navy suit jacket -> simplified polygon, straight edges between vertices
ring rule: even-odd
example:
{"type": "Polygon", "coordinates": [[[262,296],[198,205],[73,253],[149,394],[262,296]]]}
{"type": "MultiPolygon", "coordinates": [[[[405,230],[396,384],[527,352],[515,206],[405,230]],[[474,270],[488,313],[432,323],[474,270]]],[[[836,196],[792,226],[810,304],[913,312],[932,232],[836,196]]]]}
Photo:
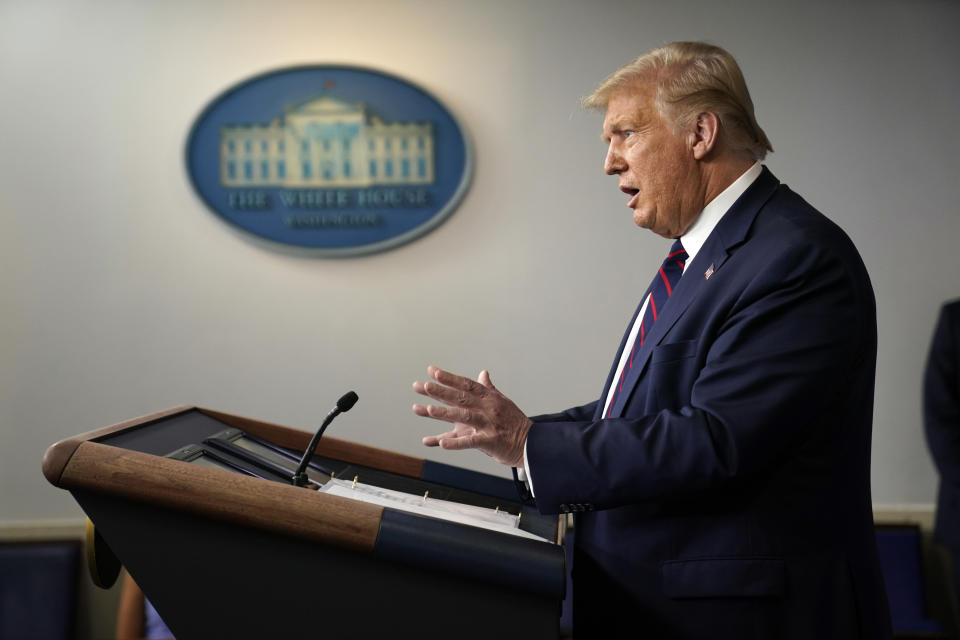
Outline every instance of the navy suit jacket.
{"type": "Polygon", "coordinates": [[[613,370],[598,401],[557,414],[534,416],[526,447],[538,508],[544,513],[575,512],[574,634],[588,636],[605,623],[628,625],[652,638],[712,638],[883,639],[892,636],[874,538],[869,472],[876,354],[876,316],[872,288],[858,252],[844,232],[765,170],[723,217],[683,275],[635,358],[609,418],[600,417],[613,370]]]}
{"type": "Polygon", "coordinates": [[[929,447],[940,475],[935,527],[935,535],[940,542],[950,548],[955,555],[960,555],[960,299],[942,307],[931,345],[924,378],[924,424],[929,447]]]}

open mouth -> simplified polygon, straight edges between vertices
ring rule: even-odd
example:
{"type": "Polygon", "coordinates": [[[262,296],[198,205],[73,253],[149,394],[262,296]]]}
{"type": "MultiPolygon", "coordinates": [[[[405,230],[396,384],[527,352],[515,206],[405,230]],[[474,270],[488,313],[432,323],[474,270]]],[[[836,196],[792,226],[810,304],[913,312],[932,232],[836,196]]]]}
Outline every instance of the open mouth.
{"type": "Polygon", "coordinates": [[[633,207],[637,199],[639,193],[639,189],[631,188],[632,187],[621,186],[620,190],[625,193],[631,197],[627,204],[628,207],[633,207]]]}

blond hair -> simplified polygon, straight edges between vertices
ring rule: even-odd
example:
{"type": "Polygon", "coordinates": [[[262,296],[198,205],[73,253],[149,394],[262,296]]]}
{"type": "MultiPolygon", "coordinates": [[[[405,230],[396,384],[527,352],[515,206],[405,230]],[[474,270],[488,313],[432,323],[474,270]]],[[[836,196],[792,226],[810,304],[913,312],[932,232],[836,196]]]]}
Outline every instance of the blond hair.
{"type": "Polygon", "coordinates": [[[661,114],[671,120],[676,128],[688,127],[700,112],[708,111],[716,114],[727,137],[727,143],[734,150],[748,151],[756,160],[762,160],[773,149],[766,135],[757,122],[754,113],[754,106],[741,71],[734,58],[722,48],[700,42],[674,42],[646,53],[609,76],[588,96],[583,99],[584,107],[605,110],[613,93],[638,82],[653,82],[656,87],[656,105],[661,114]]]}

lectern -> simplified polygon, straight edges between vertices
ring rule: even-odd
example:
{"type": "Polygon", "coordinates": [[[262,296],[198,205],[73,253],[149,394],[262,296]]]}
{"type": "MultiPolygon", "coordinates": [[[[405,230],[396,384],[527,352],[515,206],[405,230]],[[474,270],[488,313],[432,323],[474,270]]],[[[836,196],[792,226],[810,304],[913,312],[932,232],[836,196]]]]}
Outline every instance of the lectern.
{"type": "Polygon", "coordinates": [[[110,581],[110,561],[124,564],[179,640],[218,638],[394,638],[557,638],[565,580],[562,519],[542,515],[520,503],[509,480],[334,438],[323,438],[311,460],[309,488],[290,484],[289,464],[310,444],[308,432],[204,408],[180,407],[82,434],[54,444],[44,455],[43,472],[51,484],[70,491],[94,525],[92,569],[95,581],[110,581]],[[460,510],[479,511],[479,523],[457,516],[460,510]]]}

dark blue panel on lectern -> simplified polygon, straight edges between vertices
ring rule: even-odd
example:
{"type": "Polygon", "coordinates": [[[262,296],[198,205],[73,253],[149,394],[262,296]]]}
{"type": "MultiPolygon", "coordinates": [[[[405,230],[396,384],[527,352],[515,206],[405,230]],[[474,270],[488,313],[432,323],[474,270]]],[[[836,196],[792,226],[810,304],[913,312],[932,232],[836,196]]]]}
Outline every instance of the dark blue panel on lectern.
{"type": "Polygon", "coordinates": [[[512,480],[432,461],[425,460],[421,475],[421,479],[428,482],[432,482],[512,501],[518,501],[519,496],[512,480]]]}
{"type": "Polygon", "coordinates": [[[206,438],[229,426],[224,423],[197,410],[190,410],[95,439],[96,442],[124,449],[160,456],[164,456],[186,444],[202,442],[206,438]]]}
{"type": "Polygon", "coordinates": [[[564,549],[558,545],[510,535],[385,508],[374,550],[375,555],[419,567],[445,571],[530,592],[560,601],[565,590],[564,549]]]}

